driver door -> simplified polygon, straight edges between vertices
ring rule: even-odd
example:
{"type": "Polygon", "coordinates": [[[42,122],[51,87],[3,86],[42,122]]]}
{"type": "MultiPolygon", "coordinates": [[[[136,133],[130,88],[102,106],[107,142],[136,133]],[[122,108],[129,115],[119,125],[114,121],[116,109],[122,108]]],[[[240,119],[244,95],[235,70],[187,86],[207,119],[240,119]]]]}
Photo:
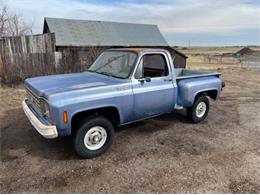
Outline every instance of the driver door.
{"type": "Polygon", "coordinates": [[[165,53],[153,53],[143,55],[137,68],[132,80],[132,84],[134,100],[134,107],[133,111],[135,120],[146,118],[163,113],[170,112],[173,108],[175,103],[174,100],[174,94],[175,92],[172,78],[172,74],[170,72],[170,68],[167,62],[165,53]]]}

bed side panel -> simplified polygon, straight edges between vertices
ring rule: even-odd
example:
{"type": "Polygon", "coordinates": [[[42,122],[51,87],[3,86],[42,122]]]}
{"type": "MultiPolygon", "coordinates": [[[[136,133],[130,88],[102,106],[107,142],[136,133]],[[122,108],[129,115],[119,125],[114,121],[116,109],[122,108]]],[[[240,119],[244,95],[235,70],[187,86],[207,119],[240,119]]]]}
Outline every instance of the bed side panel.
{"type": "Polygon", "coordinates": [[[219,97],[221,89],[221,79],[217,76],[208,76],[210,77],[195,78],[179,80],[177,81],[178,89],[178,105],[180,105],[184,107],[187,107],[192,106],[195,98],[198,93],[212,90],[216,90],[217,92],[217,98],[219,97]]]}

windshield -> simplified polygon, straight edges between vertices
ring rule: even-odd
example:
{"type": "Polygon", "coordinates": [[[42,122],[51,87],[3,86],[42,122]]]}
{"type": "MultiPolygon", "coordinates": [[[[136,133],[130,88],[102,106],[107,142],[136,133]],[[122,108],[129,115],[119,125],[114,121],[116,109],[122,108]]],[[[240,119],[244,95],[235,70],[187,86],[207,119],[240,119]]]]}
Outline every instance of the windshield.
{"type": "Polygon", "coordinates": [[[94,72],[110,76],[121,78],[128,78],[134,65],[137,55],[136,53],[127,51],[106,51],[108,52],[103,52],[97,59],[89,69],[90,72],[94,72]]]}

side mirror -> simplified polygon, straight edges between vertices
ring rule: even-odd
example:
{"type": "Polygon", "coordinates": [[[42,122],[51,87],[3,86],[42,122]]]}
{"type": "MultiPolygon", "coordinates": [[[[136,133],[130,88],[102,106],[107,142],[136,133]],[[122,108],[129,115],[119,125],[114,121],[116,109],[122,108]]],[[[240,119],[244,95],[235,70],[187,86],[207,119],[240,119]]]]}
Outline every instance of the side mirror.
{"type": "Polygon", "coordinates": [[[150,77],[146,77],[145,80],[147,82],[151,82],[151,78],[150,77]]]}

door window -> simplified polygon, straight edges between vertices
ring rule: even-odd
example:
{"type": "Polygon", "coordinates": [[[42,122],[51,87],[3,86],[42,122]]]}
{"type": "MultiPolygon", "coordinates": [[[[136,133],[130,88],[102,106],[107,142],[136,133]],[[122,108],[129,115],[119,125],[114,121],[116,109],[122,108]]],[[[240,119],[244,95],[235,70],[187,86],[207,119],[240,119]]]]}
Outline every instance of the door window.
{"type": "Polygon", "coordinates": [[[168,68],[164,55],[160,54],[147,54],[143,56],[138,66],[135,74],[135,78],[137,79],[149,77],[153,78],[154,77],[160,77],[167,76],[169,72],[168,69],[168,68]]]}

